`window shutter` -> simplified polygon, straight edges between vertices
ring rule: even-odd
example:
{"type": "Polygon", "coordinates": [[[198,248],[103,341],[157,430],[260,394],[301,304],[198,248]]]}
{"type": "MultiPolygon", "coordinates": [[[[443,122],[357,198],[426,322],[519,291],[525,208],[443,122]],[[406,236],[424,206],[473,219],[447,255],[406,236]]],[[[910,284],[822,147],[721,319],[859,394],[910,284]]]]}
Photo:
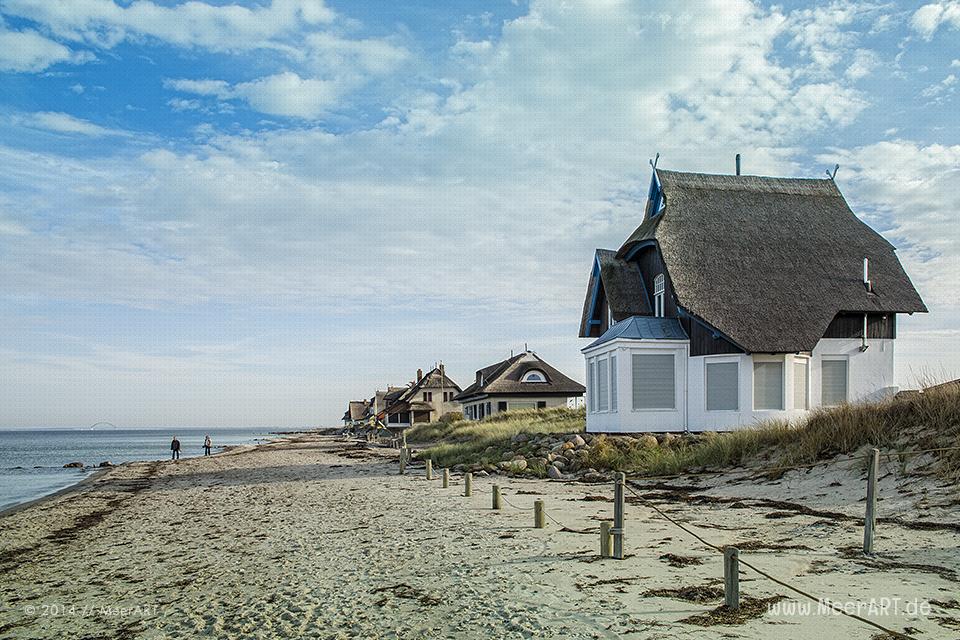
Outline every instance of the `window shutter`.
{"type": "Polygon", "coordinates": [[[597,412],[597,367],[596,360],[591,360],[589,368],[590,370],[589,391],[589,408],[590,412],[597,412]]]}
{"type": "Polygon", "coordinates": [[[821,402],[823,406],[831,406],[841,404],[847,401],[847,360],[824,360],[822,363],[822,376],[821,380],[822,394],[821,402]]]}
{"type": "Polygon", "coordinates": [[[808,371],[808,360],[794,360],[794,409],[809,409],[808,371]]]}
{"type": "Polygon", "coordinates": [[[609,382],[608,361],[605,357],[597,361],[598,369],[597,378],[598,376],[597,392],[598,396],[597,401],[597,411],[607,411],[609,408],[609,390],[608,386],[609,382]]]}
{"type": "Polygon", "coordinates": [[[783,410],[784,406],[783,397],[783,362],[754,362],[754,410],[783,410]]]}
{"type": "Polygon", "coordinates": [[[706,407],[708,411],[739,410],[739,367],[737,362],[727,362],[725,363],[706,363],[706,407]]]}
{"type": "Polygon", "coordinates": [[[633,409],[674,409],[676,405],[675,395],[675,363],[673,354],[632,354],[632,369],[633,377],[632,381],[633,409]]]}
{"type": "Polygon", "coordinates": [[[616,355],[611,355],[609,359],[610,379],[610,410],[615,411],[618,409],[618,395],[617,372],[617,359],[616,355]]]}

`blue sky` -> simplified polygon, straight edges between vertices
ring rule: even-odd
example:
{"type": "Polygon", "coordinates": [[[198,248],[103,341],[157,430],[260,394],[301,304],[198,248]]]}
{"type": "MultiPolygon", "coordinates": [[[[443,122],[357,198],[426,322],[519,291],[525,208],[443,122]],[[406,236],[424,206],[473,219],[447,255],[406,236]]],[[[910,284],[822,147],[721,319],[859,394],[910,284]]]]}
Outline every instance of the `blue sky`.
{"type": "Polygon", "coordinates": [[[638,223],[653,154],[668,168],[730,173],[738,151],[748,173],[818,177],[839,162],[838,184],[859,216],[890,238],[932,312],[901,321],[896,369],[901,384],[960,376],[960,308],[955,291],[960,273],[960,128],[956,96],[960,66],[960,2],[873,3],[629,2],[322,2],[315,0],[232,2],[0,0],[0,426],[81,426],[105,419],[119,425],[310,425],[336,422],[348,400],[409,379],[441,359],[458,381],[526,344],[574,377],[583,378],[576,327],[594,248],[616,248],[638,223]]]}

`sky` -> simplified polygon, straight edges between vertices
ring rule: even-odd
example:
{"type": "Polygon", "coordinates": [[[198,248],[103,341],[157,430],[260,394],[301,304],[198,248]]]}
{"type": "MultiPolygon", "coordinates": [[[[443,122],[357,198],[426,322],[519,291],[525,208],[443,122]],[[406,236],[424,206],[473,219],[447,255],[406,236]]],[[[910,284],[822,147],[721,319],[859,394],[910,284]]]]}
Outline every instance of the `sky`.
{"type": "Polygon", "coordinates": [[[960,377],[960,224],[960,123],[957,93],[960,71],[960,2],[706,2],[570,0],[424,2],[312,0],[215,1],[107,0],[0,0],[0,427],[85,426],[104,419],[120,426],[307,426],[337,424],[348,400],[372,396],[374,389],[409,381],[441,360],[464,387],[477,370],[527,345],[573,378],[584,378],[578,323],[595,248],[617,248],[640,222],[654,154],[663,168],[732,174],[738,152],[746,174],[819,177],[839,163],[836,182],[856,213],[893,243],[931,313],[900,318],[896,375],[901,386],[960,377]]]}

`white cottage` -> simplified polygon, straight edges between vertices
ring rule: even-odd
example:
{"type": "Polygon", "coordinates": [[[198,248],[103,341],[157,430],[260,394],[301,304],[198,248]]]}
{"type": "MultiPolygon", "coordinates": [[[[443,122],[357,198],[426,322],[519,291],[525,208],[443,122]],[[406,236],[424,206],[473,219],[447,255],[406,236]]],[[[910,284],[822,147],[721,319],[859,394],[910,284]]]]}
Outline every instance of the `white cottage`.
{"type": "Polygon", "coordinates": [[[686,173],[654,169],[644,220],[618,251],[597,250],[584,305],[579,336],[593,339],[584,349],[587,379],[587,432],[635,432],[729,430],[767,418],[796,419],[815,407],[880,398],[894,393],[894,346],[897,313],[926,312],[926,308],[895,255],[894,247],[854,215],[832,179],[796,179],[686,173]]]}

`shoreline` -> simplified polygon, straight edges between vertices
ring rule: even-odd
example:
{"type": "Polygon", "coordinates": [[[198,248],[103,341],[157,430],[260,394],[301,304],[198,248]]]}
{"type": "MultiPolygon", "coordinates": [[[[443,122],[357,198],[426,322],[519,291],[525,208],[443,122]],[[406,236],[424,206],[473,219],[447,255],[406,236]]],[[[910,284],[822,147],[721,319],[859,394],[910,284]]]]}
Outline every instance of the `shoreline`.
{"type": "MultiPolygon", "coordinates": [[[[426,481],[421,462],[398,476],[395,450],[350,439],[303,433],[206,457],[120,465],[71,493],[46,500],[5,518],[0,554],[0,636],[60,639],[64,634],[144,638],[210,636],[255,638],[442,637],[647,638],[768,638],[778,632],[803,640],[825,637],[871,638],[876,630],[835,615],[799,617],[789,608],[766,610],[731,624],[717,622],[710,614],[722,601],[723,567],[716,551],[705,547],[628,495],[625,560],[601,560],[597,554],[599,522],[612,516],[612,485],[475,474],[472,497],[463,497],[461,473],[451,473],[450,488],[442,489],[439,469],[426,481]],[[89,604],[128,614],[42,615],[43,607],[89,604]],[[533,528],[532,501],[546,502],[547,528],[533,528]],[[504,510],[490,510],[490,490],[495,483],[503,489],[504,510]]],[[[859,542],[862,482],[857,469],[837,468],[814,473],[792,472],[779,479],[732,477],[682,478],[669,485],[637,487],[647,500],[712,543],[740,545],[743,558],[776,576],[833,600],[867,601],[874,596],[938,601],[933,614],[900,613],[876,619],[892,629],[915,628],[927,637],[942,637],[959,613],[948,609],[960,583],[959,532],[912,530],[885,523],[878,530],[878,556],[869,560],[847,550],[859,542]],[[838,519],[787,511],[772,500],[793,500],[848,515],[838,519]]],[[[935,499],[924,485],[899,484],[884,476],[880,516],[913,507],[900,490],[935,499]]],[[[740,582],[745,598],[795,600],[790,592],[745,570],[740,582]]]]}

